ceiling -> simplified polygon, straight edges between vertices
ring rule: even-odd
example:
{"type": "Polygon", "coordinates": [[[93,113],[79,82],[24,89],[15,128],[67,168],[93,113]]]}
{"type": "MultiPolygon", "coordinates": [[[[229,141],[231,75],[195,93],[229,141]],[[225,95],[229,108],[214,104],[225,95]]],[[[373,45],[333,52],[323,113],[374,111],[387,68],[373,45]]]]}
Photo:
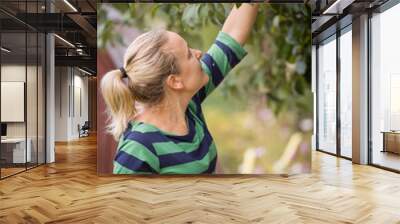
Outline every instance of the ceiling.
{"type": "Polygon", "coordinates": [[[21,60],[25,61],[23,56],[28,55],[29,58],[38,54],[36,52],[42,48],[44,44],[37,44],[36,35],[46,32],[58,34],[55,37],[55,44],[56,66],[77,66],[96,75],[96,29],[97,25],[96,14],[96,0],[0,0],[0,24],[2,32],[2,45],[13,51],[7,54],[9,60],[21,60]],[[24,33],[27,32],[26,39],[24,33]],[[29,33],[35,33],[35,35],[29,33]]]}
{"type": "Polygon", "coordinates": [[[348,25],[352,23],[352,18],[360,15],[360,14],[369,12],[374,10],[388,1],[389,0],[310,0],[309,2],[312,7],[312,35],[314,44],[322,40],[336,32],[337,29],[341,29],[348,25]]]}

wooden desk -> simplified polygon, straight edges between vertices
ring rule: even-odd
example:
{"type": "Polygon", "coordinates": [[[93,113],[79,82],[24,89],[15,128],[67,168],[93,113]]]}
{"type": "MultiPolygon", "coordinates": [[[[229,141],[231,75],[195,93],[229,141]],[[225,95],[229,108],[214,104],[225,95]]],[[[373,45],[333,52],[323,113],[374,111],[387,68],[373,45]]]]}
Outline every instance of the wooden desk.
{"type": "Polygon", "coordinates": [[[383,148],[382,152],[390,152],[398,154],[400,154],[400,131],[394,131],[396,132],[390,131],[384,131],[380,133],[383,133],[383,148]]]}

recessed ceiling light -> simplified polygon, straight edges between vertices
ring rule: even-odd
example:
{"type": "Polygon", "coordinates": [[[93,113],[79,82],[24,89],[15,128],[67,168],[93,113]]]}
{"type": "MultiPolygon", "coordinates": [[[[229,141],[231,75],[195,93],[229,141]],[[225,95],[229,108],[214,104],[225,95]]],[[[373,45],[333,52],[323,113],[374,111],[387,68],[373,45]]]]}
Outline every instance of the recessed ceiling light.
{"type": "Polygon", "coordinates": [[[55,36],[59,39],[61,40],[68,45],[74,48],[75,48],[75,45],[74,45],[65,39],[60,36],[56,34],[53,35],[55,36]]]}
{"type": "Polygon", "coordinates": [[[337,0],[327,8],[322,14],[342,14],[344,9],[353,3],[356,0],[337,0]]]}
{"type": "Polygon", "coordinates": [[[64,0],[64,1],[73,11],[78,12],[78,10],[69,2],[67,1],[69,0],[64,0]]]}
{"type": "Polygon", "coordinates": [[[1,50],[7,53],[10,53],[12,51],[4,47],[1,47],[1,50]]]}
{"type": "Polygon", "coordinates": [[[84,70],[78,67],[79,70],[86,74],[91,75],[93,75],[87,71],[84,70]]]}

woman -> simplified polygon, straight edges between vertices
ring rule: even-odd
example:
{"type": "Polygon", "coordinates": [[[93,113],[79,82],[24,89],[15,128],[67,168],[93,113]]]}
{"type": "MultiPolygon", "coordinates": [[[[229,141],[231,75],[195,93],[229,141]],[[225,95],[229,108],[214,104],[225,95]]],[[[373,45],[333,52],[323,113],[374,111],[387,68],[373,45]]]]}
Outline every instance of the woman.
{"type": "Polygon", "coordinates": [[[105,75],[101,82],[101,89],[111,120],[109,128],[115,139],[119,140],[118,149],[114,159],[114,174],[141,174],[145,173],[170,174],[191,174],[214,173],[217,157],[217,150],[206,124],[202,113],[201,104],[208,95],[217,87],[228,73],[247,53],[242,46],[247,39],[255,20],[258,8],[258,4],[243,4],[238,8],[234,7],[227,18],[214,43],[204,56],[201,51],[189,47],[187,42],[176,33],[162,30],[150,31],[139,36],[130,44],[124,56],[124,66],[105,75]]]}

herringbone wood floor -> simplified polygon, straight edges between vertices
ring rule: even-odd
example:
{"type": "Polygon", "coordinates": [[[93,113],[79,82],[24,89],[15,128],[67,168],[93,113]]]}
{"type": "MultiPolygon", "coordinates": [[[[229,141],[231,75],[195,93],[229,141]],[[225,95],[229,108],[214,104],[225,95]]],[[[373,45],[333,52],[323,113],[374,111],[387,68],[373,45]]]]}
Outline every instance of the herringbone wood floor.
{"type": "Polygon", "coordinates": [[[193,177],[131,177],[127,176],[97,177],[96,172],[96,139],[92,137],[67,144],[56,144],[56,163],[40,167],[4,180],[0,181],[0,223],[158,223],[312,223],[369,223],[373,224],[400,223],[400,175],[368,166],[351,165],[351,162],[318,152],[313,152],[313,173],[286,177],[270,175],[257,176],[193,177]]]}

